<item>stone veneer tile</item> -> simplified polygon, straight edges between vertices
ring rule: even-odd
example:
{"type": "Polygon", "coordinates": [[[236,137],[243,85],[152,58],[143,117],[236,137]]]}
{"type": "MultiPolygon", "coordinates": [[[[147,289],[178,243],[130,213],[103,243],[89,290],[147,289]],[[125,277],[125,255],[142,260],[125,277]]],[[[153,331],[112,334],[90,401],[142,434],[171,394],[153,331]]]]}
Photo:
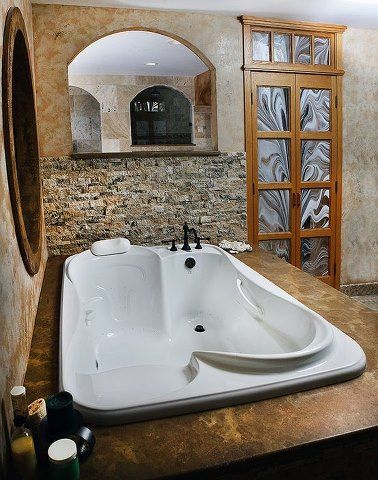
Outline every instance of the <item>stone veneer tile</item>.
{"type": "Polygon", "coordinates": [[[236,153],[213,156],[143,158],[107,159],[73,159],[69,157],[46,157],[41,159],[43,178],[46,230],[50,255],[71,254],[88,248],[94,240],[125,235],[134,244],[160,244],[161,240],[175,236],[182,238],[182,226],[185,221],[196,226],[202,236],[210,236],[213,244],[224,238],[246,240],[247,235],[246,224],[245,153],[236,153]]]}
{"type": "Polygon", "coordinates": [[[374,295],[378,295],[378,282],[373,282],[375,283],[364,283],[356,284],[342,285],[340,286],[340,290],[344,293],[349,296],[357,296],[374,295]]]}

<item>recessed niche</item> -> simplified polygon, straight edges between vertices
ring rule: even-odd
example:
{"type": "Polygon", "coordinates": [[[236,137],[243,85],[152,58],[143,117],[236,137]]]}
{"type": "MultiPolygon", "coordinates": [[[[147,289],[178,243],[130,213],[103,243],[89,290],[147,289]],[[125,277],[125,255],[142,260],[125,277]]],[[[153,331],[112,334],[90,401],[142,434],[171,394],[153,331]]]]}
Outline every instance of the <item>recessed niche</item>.
{"type": "Polygon", "coordinates": [[[39,269],[41,257],[42,224],[41,187],[39,165],[39,156],[33,81],[31,69],[30,55],[25,24],[21,12],[18,8],[11,8],[8,12],[5,27],[2,73],[3,117],[5,153],[6,159],[9,189],[17,238],[21,254],[26,268],[30,275],[36,274],[39,269]]]}

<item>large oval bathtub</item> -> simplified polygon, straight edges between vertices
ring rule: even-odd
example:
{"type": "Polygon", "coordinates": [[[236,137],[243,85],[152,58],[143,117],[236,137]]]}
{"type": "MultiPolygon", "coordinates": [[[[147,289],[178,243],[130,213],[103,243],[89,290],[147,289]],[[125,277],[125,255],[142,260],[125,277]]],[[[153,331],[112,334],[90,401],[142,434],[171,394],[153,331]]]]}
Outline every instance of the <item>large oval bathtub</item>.
{"type": "Polygon", "coordinates": [[[356,343],[329,323],[252,269],[217,247],[206,246],[201,250],[171,252],[165,247],[132,247],[126,254],[95,256],[88,250],[67,259],[64,270],[61,317],[60,387],[73,393],[76,406],[92,422],[102,424],[118,423],[186,412],[265,398],[345,380],[359,375],[365,367],[365,355],[356,343]]]}

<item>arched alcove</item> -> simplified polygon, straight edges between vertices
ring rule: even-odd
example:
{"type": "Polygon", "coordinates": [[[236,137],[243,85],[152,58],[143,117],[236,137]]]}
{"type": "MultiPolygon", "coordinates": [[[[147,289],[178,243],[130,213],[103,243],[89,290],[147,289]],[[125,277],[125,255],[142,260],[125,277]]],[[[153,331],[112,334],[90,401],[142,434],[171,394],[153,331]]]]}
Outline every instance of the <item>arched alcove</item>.
{"type": "Polygon", "coordinates": [[[74,86],[69,87],[71,117],[71,125],[73,145],[73,153],[94,152],[102,152],[101,135],[101,109],[99,101],[90,93],[82,88],[74,86]]]}
{"type": "MultiPolygon", "coordinates": [[[[217,150],[216,103],[216,88],[215,69],[211,62],[189,42],[169,33],[141,27],[135,27],[105,35],[81,50],[72,60],[68,68],[68,77],[69,83],[92,93],[100,103],[102,128],[102,152],[135,151],[136,146],[143,145],[150,150],[168,150],[170,145],[179,145],[181,150],[217,150]],[[164,86],[171,97],[182,98],[182,105],[177,108],[189,111],[191,115],[182,115],[176,111],[176,123],[186,122],[186,129],[180,124],[181,132],[171,124],[171,134],[161,134],[165,139],[158,140],[156,135],[151,135],[152,128],[148,128],[150,141],[135,140],[136,117],[143,117],[143,112],[132,112],[133,100],[140,92],[149,88],[164,86]],[[135,113],[134,118],[132,127],[130,116],[135,113]],[[180,97],[174,91],[182,92],[180,97]]],[[[156,130],[160,127],[165,130],[166,124],[163,112],[152,112],[162,119],[139,119],[140,129],[155,123],[156,130]]],[[[73,131],[74,151],[80,151],[75,148],[76,139],[73,131]]],[[[76,124],[72,118],[71,125],[76,124]]]]}
{"type": "Polygon", "coordinates": [[[144,89],[130,102],[131,131],[132,145],[188,145],[192,144],[193,134],[192,109],[192,105],[189,99],[181,92],[177,90],[166,86],[158,85],[144,89]]]}

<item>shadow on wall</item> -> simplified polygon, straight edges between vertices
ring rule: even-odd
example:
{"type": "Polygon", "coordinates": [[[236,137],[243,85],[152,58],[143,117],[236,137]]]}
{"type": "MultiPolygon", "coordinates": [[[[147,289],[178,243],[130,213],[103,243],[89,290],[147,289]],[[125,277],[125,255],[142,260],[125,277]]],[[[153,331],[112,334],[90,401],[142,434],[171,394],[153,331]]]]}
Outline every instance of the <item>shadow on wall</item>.
{"type": "Polygon", "coordinates": [[[6,463],[9,464],[10,462],[10,443],[9,441],[10,437],[10,433],[8,428],[7,411],[5,405],[4,399],[1,400],[0,423],[0,430],[2,433],[2,437],[6,443],[5,442],[5,447],[4,451],[5,457],[0,463],[0,480],[6,479],[6,473],[3,468],[6,463]]]}

